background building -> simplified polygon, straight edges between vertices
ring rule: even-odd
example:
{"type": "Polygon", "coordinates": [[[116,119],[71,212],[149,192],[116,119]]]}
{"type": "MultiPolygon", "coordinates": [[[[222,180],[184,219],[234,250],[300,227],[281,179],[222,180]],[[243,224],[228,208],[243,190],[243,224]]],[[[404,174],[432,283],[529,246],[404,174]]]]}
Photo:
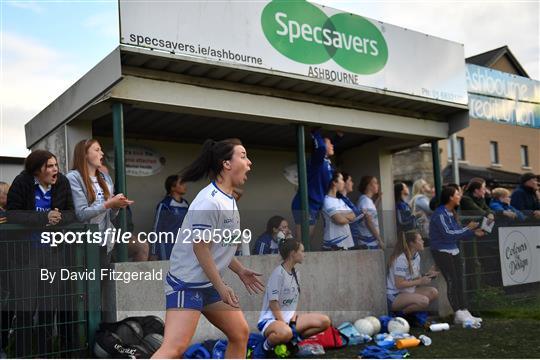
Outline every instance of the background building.
{"type": "MultiPolygon", "coordinates": [[[[527,172],[540,173],[540,82],[530,78],[508,47],[504,46],[466,59],[470,122],[468,127],[458,132],[456,144],[459,166],[460,182],[465,184],[471,177],[478,176],[485,178],[489,183],[507,186],[516,185],[520,174],[527,172]]],[[[410,183],[422,177],[432,182],[431,145],[423,145],[394,154],[394,179],[410,183]]],[[[449,140],[443,140],[439,142],[441,168],[444,182],[453,181],[451,165],[451,149],[449,140]]]]}
{"type": "Polygon", "coordinates": [[[11,184],[14,178],[23,170],[24,166],[24,158],[20,157],[0,156],[0,181],[6,182],[11,184]]]}

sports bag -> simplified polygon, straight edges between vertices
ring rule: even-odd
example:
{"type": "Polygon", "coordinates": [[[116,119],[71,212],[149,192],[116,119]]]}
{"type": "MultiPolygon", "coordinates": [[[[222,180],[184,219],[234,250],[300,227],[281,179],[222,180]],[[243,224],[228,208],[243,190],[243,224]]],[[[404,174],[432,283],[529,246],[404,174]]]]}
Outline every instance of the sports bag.
{"type": "Polygon", "coordinates": [[[104,322],[100,324],[99,328],[96,332],[95,342],[93,347],[94,353],[98,358],[150,358],[163,342],[164,324],[160,318],[155,316],[146,316],[144,317],[129,317],[118,322],[108,323],[104,322]]]}
{"type": "Polygon", "coordinates": [[[360,333],[352,323],[348,322],[344,322],[337,328],[340,333],[343,337],[348,339],[347,345],[357,345],[371,341],[371,337],[364,335],[360,334],[360,333]]]}
{"type": "Polygon", "coordinates": [[[324,331],[318,334],[316,334],[302,341],[298,344],[299,346],[305,344],[312,343],[316,343],[322,345],[324,349],[331,349],[342,348],[347,346],[349,339],[346,337],[341,335],[339,331],[333,326],[330,326],[324,331]]]}

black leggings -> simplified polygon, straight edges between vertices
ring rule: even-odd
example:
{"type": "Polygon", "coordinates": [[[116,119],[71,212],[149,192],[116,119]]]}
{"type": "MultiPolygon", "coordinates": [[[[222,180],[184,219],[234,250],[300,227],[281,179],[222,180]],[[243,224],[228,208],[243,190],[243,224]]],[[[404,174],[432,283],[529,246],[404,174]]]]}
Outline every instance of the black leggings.
{"type": "Polygon", "coordinates": [[[462,284],[462,267],[461,256],[460,254],[452,255],[448,253],[435,250],[431,250],[435,263],[439,268],[446,281],[448,298],[450,304],[454,311],[460,310],[465,308],[462,284]]]}

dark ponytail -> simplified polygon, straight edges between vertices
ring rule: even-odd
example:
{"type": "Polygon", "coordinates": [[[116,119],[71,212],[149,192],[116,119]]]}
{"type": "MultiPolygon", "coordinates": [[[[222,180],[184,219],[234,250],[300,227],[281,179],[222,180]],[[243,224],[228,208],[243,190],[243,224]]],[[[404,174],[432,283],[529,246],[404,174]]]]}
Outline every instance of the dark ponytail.
{"type": "MultiPolygon", "coordinates": [[[[286,239],[279,240],[278,249],[279,253],[284,261],[286,260],[292,251],[297,251],[300,249],[301,243],[295,239],[291,238],[286,239]]],[[[296,271],[294,267],[292,269],[292,274],[295,280],[298,289],[298,293],[300,293],[300,287],[296,271]]]]}
{"type": "Polygon", "coordinates": [[[404,188],[404,186],[407,186],[403,183],[399,182],[394,185],[394,193],[395,205],[396,205],[402,201],[402,192],[404,188]]]}
{"type": "Polygon", "coordinates": [[[338,180],[340,175],[342,176],[342,173],[338,171],[333,171],[331,181],[327,190],[327,193],[331,190],[334,185],[335,182],[336,184],[338,180]]]}
{"type": "Polygon", "coordinates": [[[445,205],[449,203],[451,197],[453,197],[456,192],[459,191],[459,186],[456,184],[449,184],[442,187],[440,198],[440,203],[441,205],[445,205]]]}
{"type": "Polygon", "coordinates": [[[285,260],[286,260],[291,252],[293,251],[297,251],[300,247],[301,243],[297,240],[293,238],[289,238],[287,239],[283,239],[279,241],[278,248],[279,253],[284,261],[285,260]]]}
{"type": "MultiPolygon", "coordinates": [[[[442,187],[440,198],[440,203],[441,205],[445,205],[449,203],[450,202],[450,198],[454,196],[456,192],[460,191],[460,189],[459,185],[455,184],[449,184],[442,187]]],[[[457,222],[461,221],[460,220],[455,208],[451,210],[457,222]]]]}
{"type": "Polygon", "coordinates": [[[220,174],[223,169],[223,162],[231,159],[234,152],[234,147],[243,143],[238,139],[233,138],[229,139],[225,139],[217,142],[211,139],[207,139],[203,144],[203,147],[197,159],[181,171],[181,177],[183,182],[194,182],[206,177],[213,180],[220,174]]]}

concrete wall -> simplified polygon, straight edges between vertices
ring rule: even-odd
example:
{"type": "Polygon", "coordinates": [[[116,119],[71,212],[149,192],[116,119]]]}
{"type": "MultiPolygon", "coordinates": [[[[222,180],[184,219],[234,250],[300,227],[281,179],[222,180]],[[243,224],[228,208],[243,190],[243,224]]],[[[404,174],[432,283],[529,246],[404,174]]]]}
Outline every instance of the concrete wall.
{"type": "Polygon", "coordinates": [[[406,150],[393,154],[392,162],[394,180],[412,183],[419,179],[423,179],[432,184],[434,183],[433,168],[431,146],[426,144],[406,150]]]}
{"type": "MultiPolygon", "coordinates": [[[[381,315],[386,313],[386,294],[384,259],[384,253],[378,249],[373,251],[323,252],[311,252],[307,254],[304,264],[298,266],[301,293],[298,310],[303,311],[320,312],[328,314],[337,326],[344,321],[353,321],[368,314],[381,315]]],[[[107,320],[114,321],[130,316],[153,314],[164,317],[164,302],[163,283],[159,281],[138,281],[127,284],[117,281],[108,283],[110,307],[116,316],[107,320]]],[[[249,295],[236,275],[227,270],[224,279],[235,291],[240,300],[241,306],[252,331],[257,331],[256,326],[262,304],[262,295],[249,295]]],[[[277,255],[240,257],[239,259],[245,266],[262,273],[264,284],[274,268],[281,262],[277,255]]],[[[117,271],[147,271],[152,268],[163,269],[164,277],[168,269],[168,262],[124,263],[114,264],[117,271]]],[[[194,341],[224,336],[203,318],[199,324],[194,341]]]]}
{"type": "MultiPolygon", "coordinates": [[[[386,268],[383,250],[359,250],[343,252],[311,252],[307,254],[304,264],[298,266],[298,270],[301,289],[298,311],[319,312],[328,314],[336,326],[344,321],[352,321],[370,314],[379,316],[387,313],[386,294],[386,268]]],[[[109,281],[106,285],[108,302],[106,308],[110,310],[110,317],[105,321],[118,321],[129,316],[156,315],[164,318],[164,297],[162,281],[137,281],[127,284],[120,281],[109,281]]],[[[256,332],[256,326],[262,304],[263,295],[249,295],[235,274],[227,270],[224,279],[235,291],[240,300],[241,306],[252,332],[256,332]]],[[[245,266],[262,273],[264,284],[274,268],[281,263],[277,255],[240,257],[239,259],[245,266]]],[[[116,271],[149,271],[153,269],[161,269],[164,277],[169,267],[168,261],[156,262],[125,263],[113,264],[116,271]]],[[[439,289],[440,299],[432,304],[431,310],[445,316],[451,313],[446,294],[446,284],[440,276],[431,284],[439,289]]],[[[224,337],[222,333],[202,317],[193,341],[224,337]]],[[[427,249],[422,255],[422,272],[427,271],[433,264],[430,253],[427,249]]]]}
{"type": "Polygon", "coordinates": [[[32,146],[32,151],[39,149],[43,149],[49,151],[55,155],[57,159],[58,163],[59,171],[63,173],[67,173],[68,166],[66,144],[67,139],[66,136],[66,126],[61,126],[53,132],[48,135],[40,141],[32,146]]]}

